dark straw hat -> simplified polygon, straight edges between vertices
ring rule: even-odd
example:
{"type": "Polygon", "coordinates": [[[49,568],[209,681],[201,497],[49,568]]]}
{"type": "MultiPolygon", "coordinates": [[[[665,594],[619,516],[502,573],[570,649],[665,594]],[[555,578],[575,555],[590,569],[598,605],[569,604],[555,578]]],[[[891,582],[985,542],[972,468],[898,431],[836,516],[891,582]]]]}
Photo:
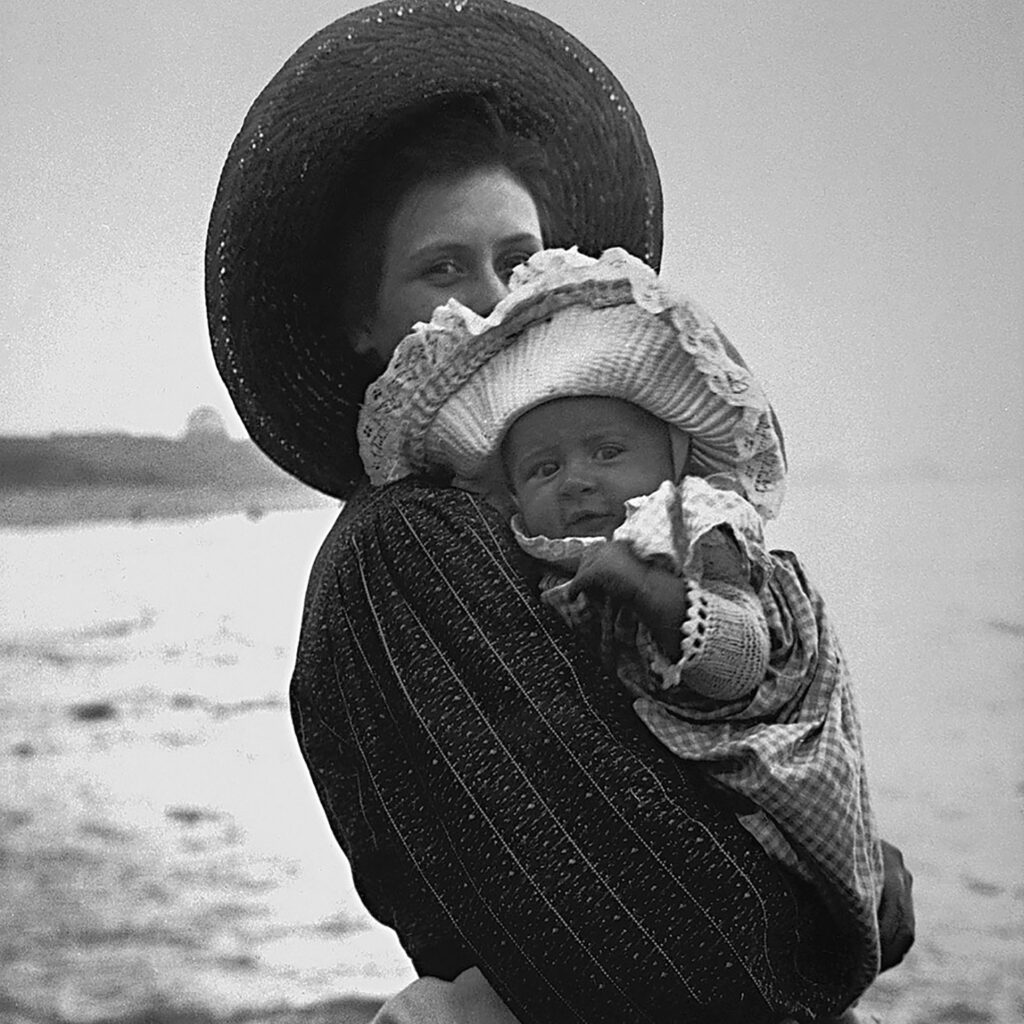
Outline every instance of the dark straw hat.
{"type": "Polygon", "coordinates": [[[256,98],[227,157],[212,210],[206,250],[206,289],[209,326],[216,363],[252,439],[282,468],[321,491],[345,498],[361,475],[355,427],[367,377],[356,366],[347,343],[328,327],[317,293],[322,279],[322,237],[325,223],[344,236],[347,197],[337,187],[390,122],[427,102],[446,97],[485,95],[509,131],[542,142],[551,164],[550,189],[558,227],[546,245],[577,247],[594,255],[618,245],[657,268],[661,256],[662,210],[658,172],[639,117],[617,79],[585,46],[550,20],[505,0],[389,0],[342,17],[304,43],[256,98]]]}

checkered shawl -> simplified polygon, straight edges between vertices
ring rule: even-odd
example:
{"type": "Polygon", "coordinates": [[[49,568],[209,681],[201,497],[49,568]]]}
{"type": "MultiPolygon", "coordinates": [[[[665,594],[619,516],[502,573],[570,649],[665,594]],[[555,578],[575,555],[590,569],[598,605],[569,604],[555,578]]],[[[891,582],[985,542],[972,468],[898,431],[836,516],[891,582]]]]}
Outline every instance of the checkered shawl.
{"type": "Polygon", "coordinates": [[[822,600],[792,552],[772,551],[774,568],[761,596],[771,639],[770,667],[764,683],[751,695],[712,710],[640,697],[634,706],[653,734],[678,756],[700,763],[717,783],[751,800],[762,812],[742,816],[741,821],[769,851],[793,866],[794,851],[801,872],[819,886],[842,928],[877,974],[879,951],[877,912],[883,875],[881,855],[867,789],[860,730],[848,668],[822,600]]]}

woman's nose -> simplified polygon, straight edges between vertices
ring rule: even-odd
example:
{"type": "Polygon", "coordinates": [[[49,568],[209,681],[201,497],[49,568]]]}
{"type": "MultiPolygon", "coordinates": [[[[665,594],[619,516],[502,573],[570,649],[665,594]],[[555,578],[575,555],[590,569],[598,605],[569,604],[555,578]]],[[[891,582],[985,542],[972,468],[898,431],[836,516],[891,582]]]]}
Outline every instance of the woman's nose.
{"type": "Polygon", "coordinates": [[[508,294],[509,290],[506,280],[490,267],[482,269],[474,276],[463,302],[479,315],[484,316],[488,315],[500,300],[508,294]]]}

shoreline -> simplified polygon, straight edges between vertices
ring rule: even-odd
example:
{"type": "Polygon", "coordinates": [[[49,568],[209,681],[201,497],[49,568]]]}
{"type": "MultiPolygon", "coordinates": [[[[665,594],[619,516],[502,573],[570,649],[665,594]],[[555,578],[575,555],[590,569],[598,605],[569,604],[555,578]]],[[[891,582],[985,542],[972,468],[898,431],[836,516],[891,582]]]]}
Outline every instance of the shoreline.
{"type": "MultiPolygon", "coordinates": [[[[308,1006],[267,1009],[254,1008],[233,1011],[226,1015],[220,1015],[201,1008],[190,1010],[177,1007],[156,1008],[150,1007],[115,1018],[104,1017],[101,1024],[369,1024],[385,1000],[353,996],[339,998],[308,1006]]],[[[13,1024],[76,1024],[75,1020],[59,1015],[37,1015],[0,995],[0,1018],[13,1024]]]]}
{"type": "Polygon", "coordinates": [[[318,509],[341,504],[335,499],[299,484],[276,487],[227,488],[218,484],[189,487],[116,484],[103,485],[0,489],[0,531],[66,527],[107,522],[141,523],[185,519],[198,519],[240,513],[255,521],[272,512],[318,509]]]}

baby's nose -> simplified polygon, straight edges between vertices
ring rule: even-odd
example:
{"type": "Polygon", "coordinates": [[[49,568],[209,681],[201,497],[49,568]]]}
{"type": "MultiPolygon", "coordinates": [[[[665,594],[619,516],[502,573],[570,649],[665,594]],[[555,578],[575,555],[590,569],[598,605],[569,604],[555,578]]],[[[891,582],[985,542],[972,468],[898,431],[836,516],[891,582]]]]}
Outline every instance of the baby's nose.
{"type": "Polygon", "coordinates": [[[589,492],[593,490],[596,485],[592,474],[586,471],[583,467],[568,465],[564,471],[561,484],[561,490],[563,494],[569,495],[589,492]]]}

